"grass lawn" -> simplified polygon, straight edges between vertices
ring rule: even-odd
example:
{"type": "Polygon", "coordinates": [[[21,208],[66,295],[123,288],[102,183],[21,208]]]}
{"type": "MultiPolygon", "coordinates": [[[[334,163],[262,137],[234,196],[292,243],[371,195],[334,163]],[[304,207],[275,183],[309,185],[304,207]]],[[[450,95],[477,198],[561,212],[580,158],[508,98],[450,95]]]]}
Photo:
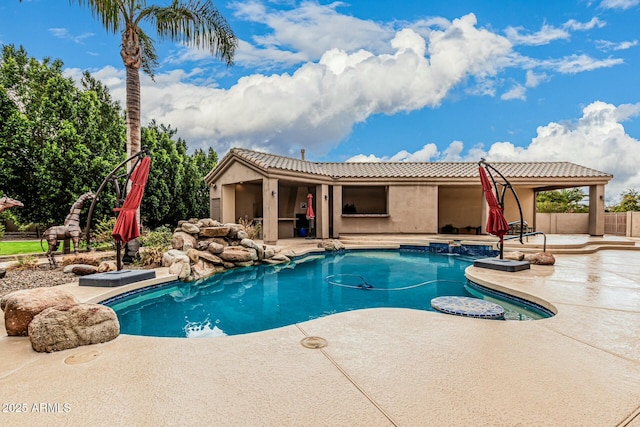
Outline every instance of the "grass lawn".
{"type": "MultiPolygon", "coordinates": [[[[43,246],[45,251],[49,248],[46,241],[42,241],[42,248],[39,241],[0,241],[0,256],[41,253],[43,253],[43,246]]],[[[57,252],[61,252],[63,245],[61,242],[57,252]]]]}

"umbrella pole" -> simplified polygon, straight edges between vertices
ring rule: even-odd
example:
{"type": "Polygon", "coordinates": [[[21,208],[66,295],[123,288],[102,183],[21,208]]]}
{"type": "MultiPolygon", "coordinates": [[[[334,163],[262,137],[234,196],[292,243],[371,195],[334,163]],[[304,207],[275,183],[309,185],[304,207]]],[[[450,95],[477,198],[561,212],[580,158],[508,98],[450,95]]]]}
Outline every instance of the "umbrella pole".
{"type": "Polygon", "coordinates": [[[500,258],[502,261],[504,254],[504,243],[503,236],[501,236],[500,239],[500,258]]]}
{"type": "Polygon", "coordinates": [[[117,271],[119,271],[122,269],[121,252],[121,242],[117,240],[116,245],[117,271]]]}

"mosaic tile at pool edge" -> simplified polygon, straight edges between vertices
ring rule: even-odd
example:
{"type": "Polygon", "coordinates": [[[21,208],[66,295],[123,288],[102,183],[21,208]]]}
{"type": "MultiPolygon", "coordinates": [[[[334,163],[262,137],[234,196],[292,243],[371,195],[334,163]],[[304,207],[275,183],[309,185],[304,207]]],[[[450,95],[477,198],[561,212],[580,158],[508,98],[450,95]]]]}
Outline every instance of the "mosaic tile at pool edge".
{"type": "Polygon", "coordinates": [[[482,293],[516,303],[538,312],[546,317],[553,317],[555,313],[541,305],[531,301],[512,295],[495,290],[478,284],[472,281],[468,280],[467,282],[470,287],[478,289],[482,293]]]}
{"type": "Polygon", "coordinates": [[[491,257],[499,255],[499,251],[493,249],[488,245],[451,245],[447,243],[441,243],[431,242],[428,248],[428,251],[433,253],[456,254],[473,257],[491,257]]]}
{"type": "Polygon", "coordinates": [[[486,318],[493,319],[498,319],[503,317],[505,312],[504,308],[497,304],[483,300],[474,298],[454,296],[445,296],[435,298],[431,300],[431,306],[435,309],[444,313],[470,317],[486,318]]]}

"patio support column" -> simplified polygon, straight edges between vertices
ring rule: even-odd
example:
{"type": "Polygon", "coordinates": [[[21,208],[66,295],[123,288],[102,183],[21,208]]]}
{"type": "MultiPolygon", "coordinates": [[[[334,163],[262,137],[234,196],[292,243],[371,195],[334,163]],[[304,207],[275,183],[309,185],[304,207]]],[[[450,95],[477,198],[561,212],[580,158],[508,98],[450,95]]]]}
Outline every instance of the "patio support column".
{"type": "Polygon", "coordinates": [[[329,186],[325,184],[318,184],[316,187],[316,198],[315,202],[316,206],[316,238],[326,239],[329,238],[329,186]]]}
{"type": "Polygon", "coordinates": [[[341,232],[342,224],[342,207],[343,203],[342,192],[342,185],[334,185],[333,188],[333,234],[332,238],[339,238],[341,232]]]}
{"type": "Polygon", "coordinates": [[[605,222],[604,214],[605,210],[604,189],[603,183],[598,185],[593,185],[589,187],[589,234],[593,236],[604,236],[605,222]]]}
{"type": "Polygon", "coordinates": [[[265,244],[274,245],[277,243],[278,237],[278,202],[279,196],[278,179],[267,178],[263,178],[263,240],[265,244]]]}
{"type": "Polygon", "coordinates": [[[236,194],[235,189],[235,184],[231,184],[223,185],[221,193],[220,207],[221,211],[221,223],[235,223],[237,219],[235,216],[235,198],[236,194]]]}

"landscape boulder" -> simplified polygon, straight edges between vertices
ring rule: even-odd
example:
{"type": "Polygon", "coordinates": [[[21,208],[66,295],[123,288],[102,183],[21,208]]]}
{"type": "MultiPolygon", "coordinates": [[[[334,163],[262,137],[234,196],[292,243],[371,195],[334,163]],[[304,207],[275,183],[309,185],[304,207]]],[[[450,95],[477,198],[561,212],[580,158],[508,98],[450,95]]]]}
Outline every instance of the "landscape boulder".
{"type": "Polygon", "coordinates": [[[80,264],[82,265],[77,265],[72,268],[71,272],[76,275],[81,276],[83,276],[97,273],[98,271],[98,267],[90,265],[80,264]]]}
{"type": "Polygon", "coordinates": [[[185,256],[184,258],[177,258],[174,263],[169,266],[169,274],[173,274],[177,275],[179,279],[183,280],[187,280],[191,275],[191,268],[189,258],[185,256]]]}
{"type": "Polygon", "coordinates": [[[115,312],[109,307],[99,304],[81,304],[79,305],[61,305],[48,308],[36,315],[30,323],[28,328],[28,332],[33,349],[39,352],[52,352],[75,348],[79,346],[106,342],[114,339],[120,334],[120,326],[115,312]]]}
{"type": "Polygon", "coordinates": [[[197,224],[195,224],[188,222],[186,222],[181,225],[182,230],[187,233],[192,234],[197,234],[201,231],[197,224]]]}
{"type": "Polygon", "coordinates": [[[521,261],[525,258],[525,254],[519,251],[515,251],[511,252],[508,252],[503,254],[503,258],[508,260],[512,260],[521,261]]]}
{"type": "Polygon", "coordinates": [[[204,260],[209,263],[216,265],[222,265],[223,263],[222,259],[219,257],[207,251],[200,251],[199,253],[198,251],[199,259],[204,260]]]}
{"type": "Polygon", "coordinates": [[[97,270],[99,273],[112,271],[116,271],[117,269],[117,265],[115,261],[102,261],[99,265],[97,270]]]}
{"type": "Polygon", "coordinates": [[[225,237],[229,235],[231,228],[224,226],[220,226],[218,227],[204,227],[200,229],[200,236],[207,237],[225,237]]]}
{"type": "Polygon", "coordinates": [[[224,251],[225,245],[222,244],[215,241],[211,241],[213,242],[209,242],[207,247],[206,250],[211,253],[215,255],[221,254],[224,251]]]}
{"type": "Polygon", "coordinates": [[[555,265],[555,258],[552,253],[542,252],[538,252],[533,254],[528,254],[524,256],[524,260],[536,265],[555,265]]]}
{"type": "Polygon", "coordinates": [[[44,288],[27,289],[16,291],[4,296],[0,305],[4,311],[5,328],[9,336],[26,336],[28,333],[28,327],[33,318],[44,310],[54,306],[63,305],[73,305],[77,304],[75,297],[70,293],[58,288],[44,288]]]}
{"type": "Polygon", "coordinates": [[[178,231],[173,234],[171,241],[171,245],[173,249],[182,250],[186,250],[190,248],[194,248],[197,242],[195,237],[183,231],[178,231]]]}
{"type": "Polygon", "coordinates": [[[258,259],[257,253],[255,249],[243,247],[244,246],[230,246],[225,248],[223,252],[219,255],[222,260],[234,263],[243,262],[254,261],[258,259]]]}
{"type": "Polygon", "coordinates": [[[330,239],[328,240],[324,240],[319,243],[318,243],[317,247],[325,249],[327,251],[333,251],[344,250],[345,248],[344,244],[340,241],[335,239],[330,239]]]}

